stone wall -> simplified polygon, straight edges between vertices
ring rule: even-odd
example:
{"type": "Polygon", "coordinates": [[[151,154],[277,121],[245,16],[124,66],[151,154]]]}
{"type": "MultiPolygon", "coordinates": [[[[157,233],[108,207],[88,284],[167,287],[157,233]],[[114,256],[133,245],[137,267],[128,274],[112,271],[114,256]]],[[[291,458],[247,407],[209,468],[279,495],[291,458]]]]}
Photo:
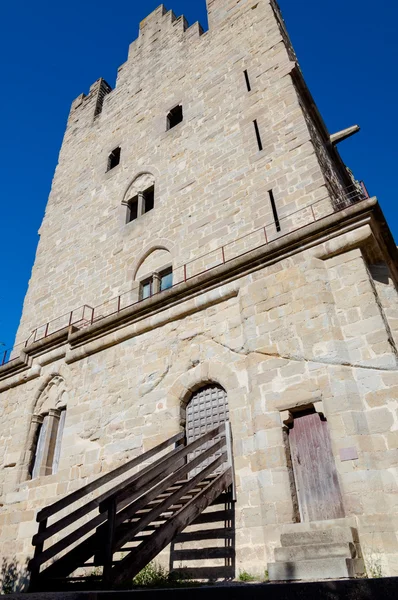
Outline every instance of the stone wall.
{"type": "MultiPolygon", "coordinates": [[[[187,29],[184,18],[177,19],[161,6],[142,22],[138,39],[130,47],[128,61],[119,69],[116,87],[112,92],[101,79],[93,85],[87,97],[80,96],[73,103],[45,216],[40,232],[41,236],[17,340],[24,341],[34,328],[84,304],[95,306],[132,287],[131,267],[159,238],[170,251],[174,247],[176,277],[182,278],[182,264],[266,225],[268,239],[272,239],[313,219],[305,207],[319,200],[316,210],[317,217],[331,206],[322,171],[289,72],[294,68],[272,8],[267,0],[256,3],[215,2],[210,9],[223,16],[218,26],[203,34],[197,24],[187,29]],[[155,177],[155,209],[126,225],[126,191],[136,176],[145,171],[155,177]],[[169,110],[181,102],[185,121],[166,132],[166,116],[169,110]],[[106,173],[108,155],[116,146],[121,146],[121,163],[106,173]],[[276,232],[268,192],[271,188],[274,194],[282,229],[281,233],[276,232]],[[258,122],[264,151],[258,152],[253,123],[255,118],[258,122]],[[247,69],[253,91],[247,92],[244,74],[247,69]],[[103,100],[102,112],[95,117],[99,98],[103,100]]],[[[199,262],[192,267],[199,273],[199,262]]],[[[240,249],[232,245],[232,254],[240,249]]]]}
{"type": "Polygon", "coordinates": [[[389,336],[360,247],[351,250],[343,233],[337,240],[341,252],[331,257],[326,243],[301,251],[225,285],[221,280],[217,291],[201,292],[194,311],[189,300],[181,300],[169,320],[102,351],[94,350],[81,360],[67,358],[52,362],[44,356],[34,360],[29,373],[40,365],[40,374],[26,383],[27,375],[20,376],[19,385],[2,393],[2,512],[0,516],[2,546],[20,561],[31,552],[30,541],[37,528],[33,515],[40,508],[179,431],[181,424],[181,406],[190,390],[208,382],[219,383],[227,390],[233,431],[237,484],[236,537],[238,569],[261,571],[270,560],[282,532],[321,524],[296,523],[283,432],[284,411],[313,403],[321,406],[329,424],[346,514],[346,522],[358,528],[366,556],[380,555],[384,575],[397,573],[396,518],[395,514],[397,453],[396,445],[398,386],[396,349],[389,336]],[[62,381],[62,394],[67,393],[67,415],[59,473],[27,482],[25,454],[32,412],[56,377],[62,381]],[[346,448],[356,448],[358,458],[343,462],[340,452],[346,448]]]}

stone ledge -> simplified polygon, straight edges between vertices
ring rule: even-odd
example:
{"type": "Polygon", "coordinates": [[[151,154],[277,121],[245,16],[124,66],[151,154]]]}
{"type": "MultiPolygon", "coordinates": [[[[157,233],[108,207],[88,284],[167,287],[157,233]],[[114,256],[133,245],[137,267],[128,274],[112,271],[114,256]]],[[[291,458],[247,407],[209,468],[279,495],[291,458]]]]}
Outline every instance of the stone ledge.
{"type": "MultiPolygon", "coordinates": [[[[30,345],[26,349],[27,357],[21,356],[0,368],[0,381],[29,368],[29,357],[37,356],[58,348],[64,343],[68,342],[72,350],[125,327],[136,321],[142,320],[170,308],[192,298],[197,298],[210,291],[235,280],[240,277],[254,272],[298,253],[309,249],[369,224],[375,233],[386,223],[376,198],[372,197],[357,203],[286,234],[267,244],[256,248],[225,263],[176,286],[162,293],[107,317],[82,330],[74,331],[65,328],[46,338],[30,345]]],[[[391,239],[385,240],[379,236],[379,242],[391,247],[391,239]]],[[[105,343],[103,347],[108,347],[122,340],[118,340],[111,343],[105,343]]],[[[394,251],[398,262],[398,250],[394,245],[394,251]]],[[[197,310],[203,307],[199,302],[197,310]]],[[[398,270],[394,269],[398,277],[398,270]]]]}
{"type": "Polygon", "coordinates": [[[115,314],[111,315],[84,329],[70,335],[68,339],[72,348],[80,345],[86,341],[116,330],[135,320],[144,318],[198,295],[224,284],[228,283],[240,276],[246,275],[275,262],[336,237],[343,235],[345,231],[341,226],[341,221],[347,220],[348,231],[358,228],[358,219],[378,205],[375,197],[349,207],[337,213],[333,213],[321,219],[289,233],[265,245],[256,248],[206,272],[193,277],[186,282],[182,282],[171,289],[126,308],[115,314]]]}
{"type": "Polygon", "coordinates": [[[21,352],[20,356],[13,359],[4,365],[0,366],[0,380],[4,374],[8,377],[16,374],[29,368],[28,358],[24,352],[21,352]]]}

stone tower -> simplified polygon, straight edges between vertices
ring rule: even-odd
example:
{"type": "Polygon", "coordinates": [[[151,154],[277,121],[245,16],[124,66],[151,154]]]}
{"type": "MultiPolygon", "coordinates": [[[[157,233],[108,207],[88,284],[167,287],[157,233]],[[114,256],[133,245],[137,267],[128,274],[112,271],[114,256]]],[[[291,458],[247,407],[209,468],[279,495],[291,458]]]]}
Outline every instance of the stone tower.
{"type": "Polygon", "coordinates": [[[376,199],[369,196],[344,165],[335,146],[357,128],[330,135],[307,88],[275,0],[208,0],[209,31],[188,23],[161,5],[140,24],[139,37],[130,45],[127,61],[119,69],[114,91],[102,78],[73,102],[40,235],[39,244],[15,346],[0,368],[1,424],[0,434],[1,480],[0,539],[9,559],[22,563],[31,553],[37,511],[184,429],[195,438],[195,423],[208,396],[213,398],[208,422],[228,417],[232,426],[236,487],[235,519],[236,569],[263,572],[268,562],[274,579],[289,578],[288,565],[295,561],[295,578],[342,577],[363,572],[362,553],[369,564],[375,551],[384,575],[398,574],[396,496],[398,375],[397,250],[376,199]]]}

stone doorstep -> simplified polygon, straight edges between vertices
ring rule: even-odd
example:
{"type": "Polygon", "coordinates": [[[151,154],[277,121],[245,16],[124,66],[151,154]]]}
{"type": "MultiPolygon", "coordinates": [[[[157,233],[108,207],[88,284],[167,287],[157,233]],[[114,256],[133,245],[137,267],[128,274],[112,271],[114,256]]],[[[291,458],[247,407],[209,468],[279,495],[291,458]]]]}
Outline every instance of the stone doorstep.
{"type": "Polygon", "coordinates": [[[275,549],[275,562],[283,562],[307,560],[322,558],[332,558],[336,557],[343,558],[357,558],[357,548],[353,542],[345,542],[347,543],[321,544],[312,544],[300,546],[283,547],[275,549]]]}
{"type": "Polygon", "coordinates": [[[338,528],[307,531],[303,531],[295,533],[285,533],[281,534],[281,543],[282,547],[287,548],[294,546],[302,546],[318,544],[337,544],[342,543],[357,542],[358,538],[356,530],[350,527],[342,527],[338,528]]]}
{"type": "Polygon", "coordinates": [[[330,558],[324,558],[308,560],[279,562],[268,564],[268,569],[270,581],[316,580],[353,578],[358,577],[365,573],[365,568],[363,559],[358,559],[335,557],[330,558]]]}

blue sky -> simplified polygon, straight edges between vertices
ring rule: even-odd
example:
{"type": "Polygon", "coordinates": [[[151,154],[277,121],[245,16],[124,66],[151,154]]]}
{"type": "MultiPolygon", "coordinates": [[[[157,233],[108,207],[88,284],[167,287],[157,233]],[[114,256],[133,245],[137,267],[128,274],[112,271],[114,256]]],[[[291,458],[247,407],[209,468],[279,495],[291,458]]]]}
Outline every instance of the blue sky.
{"type": "MultiPolygon", "coordinates": [[[[0,278],[0,342],[11,347],[18,323],[38,240],[37,232],[42,219],[71,101],[101,76],[114,86],[118,66],[126,60],[128,45],[137,35],[139,22],[160,4],[159,0],[119,0],[114,4],[104,0],[15,0],[1,4],[0,44],[2,92],[0,102],[2,190],[0,228],[2,251],[0,278]]],[[[395,197],[397,160],[396,142],[398,131],[396,108],[398,92],[396,24],[398,20],[398,3],[391,0],[279,0],[286,22],[307,82],[329,128],[333,132],[357,123],[362,127],[362,132],[339,146],[343,158],[359,179],[365,179],[371,195],[377,195],[395,236],[398,240],[398,220],[395,197]]],[[[184,14],[190,23],[198,20],[206,27],[205,0],[166,0],[165,5],[179,15],[184,14]]]]}

